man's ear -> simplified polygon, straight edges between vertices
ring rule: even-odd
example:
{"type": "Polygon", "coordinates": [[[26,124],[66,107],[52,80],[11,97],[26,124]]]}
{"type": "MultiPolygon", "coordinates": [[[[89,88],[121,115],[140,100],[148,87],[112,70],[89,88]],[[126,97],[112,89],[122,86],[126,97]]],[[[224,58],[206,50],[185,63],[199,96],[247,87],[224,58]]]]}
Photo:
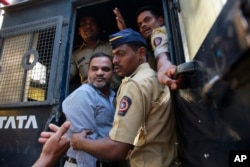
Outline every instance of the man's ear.
{"type": "Polygon", "coordinates": [[[145,47],[141,47],[138,49],[139,57],[140,60],[144,60],[146,57],[146,48],[145,47]]]}
{"type": "Polygon", "coordinates": [[[157,20],[161,26],[164,25],[164,18],[161,16],[160,15],[157,19],[157,20]]]}

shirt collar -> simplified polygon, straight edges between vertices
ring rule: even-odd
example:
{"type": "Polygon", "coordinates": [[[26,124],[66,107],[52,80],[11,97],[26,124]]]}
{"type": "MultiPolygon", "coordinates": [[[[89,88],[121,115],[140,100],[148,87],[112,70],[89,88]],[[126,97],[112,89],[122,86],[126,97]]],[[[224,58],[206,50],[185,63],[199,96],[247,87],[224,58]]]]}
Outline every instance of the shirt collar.
{"type": "MultiPolygon", "coordinates": [[[[104,43],[104,42],[98,39],[96,43],[95,49],[98,45],[100,45],[104,43]]],[[[81,50],[86,47],[87,47],[86,43],[83,41],[82,45],[80,46],[80,50],[81,50]]]]}
{"type": "Polygon", "coordinates": [[[133,76],[135,76],[138,72],[139,71],[150,68],[150,65],[146,62],[141,64],[140,64],[136,69],[130,76],[126,77],[123,77],[125,78],[121,81],[126,82],[129,78],[133,78],[133,76]]]}
{"type": "Polygon", "coordinates": [[[140,70],[144,71],[142,70],[150,68],[150,65],[146,62],[141,64],[136,68],[136,69],[129,77],[133,78],[132,77],[136,74],[139,72],[137,71],[142,71],[140,70]]]}
{"type": "MultiPolygon", "coordinates": [[[[98,89],[91,84],[87,83],[96,90],[98,94],[103,95],[101,96],[108,97],[106,96],[98,89]]],[[[111,89],[110,88],[109,94],[109,98],[112,97],[116,96],[115,95],[115,92],[111,89]]]]}

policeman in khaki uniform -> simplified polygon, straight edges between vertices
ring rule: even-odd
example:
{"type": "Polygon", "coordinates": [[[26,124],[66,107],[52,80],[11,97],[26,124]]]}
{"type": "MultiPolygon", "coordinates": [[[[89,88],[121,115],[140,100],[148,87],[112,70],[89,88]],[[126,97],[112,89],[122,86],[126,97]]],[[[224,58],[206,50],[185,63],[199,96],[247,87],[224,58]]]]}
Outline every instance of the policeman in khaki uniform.
{"type": "MultiPolygon", "coordinates": [[[[111,51],[112,49],[109,43],[98,39],[98,36],[100,32],[100,28],[96,20],[93,16],[89,15],[85,15],[80,19],[80,23],[78,31],[83,41],[82,45],[76,50],[74,52],[71,59],[71,64],[70,77],[71,79],[75,77],[75,76],[79,71],[80,80],[81,78],[81,83],[87,83],[88,77],[88,68],[90,57],[95,54],[101,52],[106,54],[111,55],[111,51]]],[[[112,80],[111,84],[111,88],[116,91],[119,87],[121,80],[119,77],[114,74],[112,80]]]]}
{"type": "MultiPolygon", "coordinates": [[[[181,85],[182,79],[181,77],[175,79],[173,78],[175,73],[176,67],[177,66],[173,65],[168,57],[169,52],[168,49],[168,41],[166,29],[164,25],[164,19],[160,11],[152,6],[143,6],[137,10],[136,15],[136,20],[138,27],[138,29],[142,36],[150,43],[151,40],[152,51],[150,48],[147,53],[148,62],[153,69],[157,71],[158,79],[160,83],[165,85],[171,88],[171,90],[176,90],[181,85]],[[153,49],[154,55],[152,52],[153,49]]],[[[120,30],[126,28],[125,22],[118,8],[115,8],[113,11],[116,16],[117,25],[120,30]]]]}
{"type": "Polygon", "coordinates": [[[166,167],[175,165],[177,150],[175,144],[176,138],[174,114],[170,109],[170,95],[169,88],[159,83],[156,72],[150,68],[149,64],[146,61],[146,50],[147,44],[144,38],[138,33],[130,29],[125,29],[117,33],[110,35],[110,41],[113,49],[112,53],[114,57],[113,61],[115,70],[119,76],[125,77],[117,93],[116,106],[116,111],[112,128],[109,134],[109,137],[96,140],[91,140],[86,138],[89,132],[90,131],[83,131],[80,133],[73,134],[72,141],[72,145],[75,150],[82,150],[97,157],[102,160],[113,161],[129,158],[130,164],[131,167],[166,167]]]}
{"type": "Polygon", "coordinates": [[[111,55],[111,48],[109,44],[99,40],[97,40],[97,43],[94,49],[90,48],[83,42],[82,46],[78,49],[79,50],[74,51],[71,62],[71,77],[75,76],[79,69],[79,75],[82,83],[87,83],[88,73],[88,69],[90,57],[95,54],[99,52],[100,52],[111,55]]]}

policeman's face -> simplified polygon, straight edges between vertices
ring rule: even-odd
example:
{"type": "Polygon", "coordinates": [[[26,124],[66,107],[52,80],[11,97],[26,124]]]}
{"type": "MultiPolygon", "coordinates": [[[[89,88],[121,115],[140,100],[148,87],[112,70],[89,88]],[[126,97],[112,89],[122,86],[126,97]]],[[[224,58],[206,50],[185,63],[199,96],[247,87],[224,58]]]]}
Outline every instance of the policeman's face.
{"type": "Polygon", "coordinates": [[[139,31],[143,36],[144,38],[148,39],[150,36],[154,28],[156,28],[162,26],[164,23],[164,19],[161,17],[156,18],[151,12],[152,11],[145,11],[141,13],[140,13],[137,18],[137,23],[139,30],[139,31]]]}
{"type": "Polygon", "coordinates": [[[98,33],[99,35],[99,29],[97,24],[94,18],[90,17],[91,16],[87,16],[83,18],[82,18],[80,22],[79,31],[80,36],[85,40],[90,39],[97,39],[98,33]]]}
{"type": "Polygon", "coordinates": [[[88,82],[93,85],[97,88],[99,89],[108,88],[111,82],[111,79],[113,74],[112,63],[110,59],[106,57],[95,57],[97,58],[93,58],[89,65],[88,74],[88,82]]]}
{"type": "Polygon", "coordinates": [[[136,69],[140,64],[142,61],[142,55],[139,51],[139,49],[136,51],[135,51],[129,46],[125,44],[124,44],[112,50],[113,59],[114,69],[117,74],[122,77],[131,75],[136,69]]]}

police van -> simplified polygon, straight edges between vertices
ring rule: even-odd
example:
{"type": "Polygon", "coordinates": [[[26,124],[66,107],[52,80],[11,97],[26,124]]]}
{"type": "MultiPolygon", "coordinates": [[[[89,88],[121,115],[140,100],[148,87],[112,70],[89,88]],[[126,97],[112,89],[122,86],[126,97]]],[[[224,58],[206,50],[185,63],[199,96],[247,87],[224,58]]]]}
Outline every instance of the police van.
{"type": "MultiPolygon", "coordinates": [[[[70,92],[80,85],[79,77],[70,81],[70,64],[72,53],[81,42],[77,31],[80,17],[82,13],[89,12],[95,15],[102,29],[102,38],[107,39],[108,35],[118,31],[113,10],[117,6],[122,14],[128,27],[138,31],[135,15],[137,9],[142,6],[151,5],[163,10],[165,23],[168,33],[170,58],[173,63],[177,65],[176,76],[184,76],[184,81],[179,90],[170,92],[174,102],[173,110],[176,114],[176,126],[178,133],[179,162],[175,165],[181,166],[206,167],[225,167],[239,163],[244,164],[250,157],[249,151],[250,147],[250,77],[249,73],[250,63],[249,49],[250,43],[249,28],[250,0],[161,0],[61,0],[0,0],[0,98],[0,167],[26,167],[31,166],[39,156],[42,146],[37,141],[41,131],[49,131],[48,124],[53,123],[59,125],[65,120],[61,106],[62,102],[70,92]]],[[[63,160],[56,165],[62,167],[63,160]]]]}

